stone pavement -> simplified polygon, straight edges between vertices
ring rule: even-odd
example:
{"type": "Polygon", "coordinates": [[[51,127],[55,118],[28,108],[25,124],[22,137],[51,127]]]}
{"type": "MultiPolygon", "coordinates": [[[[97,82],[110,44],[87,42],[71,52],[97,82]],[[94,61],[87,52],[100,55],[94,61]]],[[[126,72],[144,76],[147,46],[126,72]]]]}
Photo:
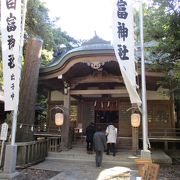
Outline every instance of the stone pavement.
{"type": "MultiPolygon", "coordinates": [[[[103,163],[102,167],[98,168],[96,167],[94,162],[89,162],[75,161],[57,160],[47,160],[42,163],[39,164],[32,167],[30,168],[42,169],[56,171],[60,172],[56,176],[50,179],[51,180],[96,180],[101,172],[106,169],[112,168],[115,167],[119,167],[119,166],[112,164],[103,162],[103,163]]],[[[132,178],[130,179],[134,180],[137,175],[137,171],[135,167],[132,167],[131,170],[132,178]]]]}
{"type": "MultiPolygon", "coordinates": [[[[31,168],[38,169],[57,171],[59,172],[59,174],[51,179],[52,180],[97,180],[99,175],[103,170],[115,167],[126,167],[130,168],[131,178],[131,180],[132,180],[136,179],[137,173],[137,167],[135,163],[135,159],[141,157],[137,154],[136,157],[132,151],[122,151],[118,152],[116,156],[114,157],[111,155],[106,155],[104,152],[102,167],[98,168],[95,165],[95,154],[87,154],[85,150],[85,148],[80,148],[74,147],[74,148],[68,151],[61,152],[55,153],[49,153],[48,156],[44,162],[38,164],[31,167],[31,168]]],[[[152,158],[153,162],[165,165],[168,165],[172,163],[171,158],[161,151],[153,151],[152,154],[152,158]]]]}

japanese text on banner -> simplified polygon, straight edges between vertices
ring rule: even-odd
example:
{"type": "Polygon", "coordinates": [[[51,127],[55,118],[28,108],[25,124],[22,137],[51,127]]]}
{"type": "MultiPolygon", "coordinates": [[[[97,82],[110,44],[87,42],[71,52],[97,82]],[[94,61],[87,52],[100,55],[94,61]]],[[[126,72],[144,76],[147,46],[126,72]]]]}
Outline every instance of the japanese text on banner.
{"type": "Polygon", "coordinates": [[[131,103],[136,103],[140,105],[141,101],[139,96],[136,90],[137,85],[136,84],[136,73],[135,68],[134,47],[134,30],[133,25],[134,27],[133,17],[133,13],[131,3],[133,2],[130,0],[114,0],[113,21],[113,44],[115,52],[121,71],[126,87],[130,97],[131,103]]]}
{"type": "Polygon", "coordinates": [[[14,110],[18,104],[19,94],[20,69],[21,65],[19,65],[19,50],[20,46],[21,24],[21,0],[5,0],[1,1],[1,21],[2,43],[2,47],[3,67],[3,71],[4,91],[5,107],[5,111],[14,110]]]}

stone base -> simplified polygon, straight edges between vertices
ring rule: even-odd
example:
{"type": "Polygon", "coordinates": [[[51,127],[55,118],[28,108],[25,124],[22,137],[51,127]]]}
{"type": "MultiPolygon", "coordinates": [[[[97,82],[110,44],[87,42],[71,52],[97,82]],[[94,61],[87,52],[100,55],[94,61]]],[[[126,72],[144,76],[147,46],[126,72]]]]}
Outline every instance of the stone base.
{"type": "Polygon", "coordinates": [[[15,171],[16,165],[17,149],[17,145],[6,145],[5,159],[4,163],[4,167],[3,169],[4,173],[9,174],[13,174],[15,171]]]}
{"type": "Polygon", "coordinates": [[[1,173],[0,174],[0,178],[1,180],[5,179],[3,180],[8,179],[9,180],[14,178],[20,174],[20,172],[9,173],[5,173],[3,172],[1,173]]]}
{"type": "Polygon", "coordinates": [[[151,159],[151,152],[148,150],[141,150],[141,158],[147,159],[151,159]]]}

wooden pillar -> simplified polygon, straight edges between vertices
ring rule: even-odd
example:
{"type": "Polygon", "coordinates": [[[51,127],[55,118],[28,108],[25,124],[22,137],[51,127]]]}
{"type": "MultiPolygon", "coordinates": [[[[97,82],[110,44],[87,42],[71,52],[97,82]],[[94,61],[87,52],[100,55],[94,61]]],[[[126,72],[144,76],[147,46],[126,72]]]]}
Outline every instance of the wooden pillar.
{"type": "MultiPolygon", "coordinates": [[[[136,155],[137,153],[137,152],[139,149],[139,128],[137,127],[132,127],[132,152],[133,150],[136,155]]],[[[131,113],[133,114],[134,113],[138,113],[139,109],[138,111],[138,107],[137,104],[132,104],[132,109],[131,113]]]]}
{"type": "Polygon", "coordinates": [[[64,122],[62,128],[62,133],[61,142],[62,150],[65,150],[69,148],[69,138],[70,140],[69,136],[70,120],[70,96],[69,89],[68,87],[65,95],[64,93],[64,122]]]}
{"type": "Polygon", "coordinates": [[[177,120],[176,117],[177,119],[175,111],[175,104],[174,100],[172,100],[170,101],[171,105],[171,120],[172,118],[171,123],[172,128],[175,128],[175,124],[177,120]]]}
{"type": "Polygon", "coordinates": [[[38,39],[30,39],[27,44],[27,47],[25,59],[21,82],[20,84],[19,105],[18,121],[16,121],[20,124],[22,124],[22,128],[17,127],[17,130],[16,141],[20,142],[27,141],[32,141],[33,139],[33,128],[30,127],[34,125],[35,113],[35,107],[36,101],[37,89],[39,73],[40,61],[42,46],[42,41],[38,39]]]}
{"type": "Polygon", "coordinates": [[[137,153],[137,152],[139,149],[139,140],[138,135],[139,133],[138,128],[132,127],[132,147],[133,153],[134,151],[136,155],[137,153]]]}

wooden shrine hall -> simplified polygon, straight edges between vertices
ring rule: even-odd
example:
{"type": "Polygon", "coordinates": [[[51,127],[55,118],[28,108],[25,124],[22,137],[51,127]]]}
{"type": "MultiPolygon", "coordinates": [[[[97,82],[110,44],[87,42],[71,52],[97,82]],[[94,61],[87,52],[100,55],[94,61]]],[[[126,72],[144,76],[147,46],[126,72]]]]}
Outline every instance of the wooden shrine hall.
{"type": "MultiPolygon", "coordinates": [[[[50,131],[54,129],[58,129],[54,119],[56,113],[62,109],[64,113],[64,122],[61,127],[61,134],[62,140],[66,146],[70,143],[69,136],[71,136],[70,130],[83,135],[87,126],[90,122],[94,122],[96,126],[101,126],[104,130],[110,121],[118,128],[118,135],[119,139],[118,144],[119,148],[132,148],[132,139],[133,133],[131,123],[132,106],[128,95],[112,45],[108,42],[95,35],[94,37],[80,46],[60,55],[60,56],[54,58],[49,65],[40,69],[38,92],[45,93],[48,99],[48,107],[46,123],[46,128],[50,131]]],[[[161,91],[162,89],[157,82],[164,76],[162,72],[155,72],[148,70],[148,65],[147,63],[146,70],[147,102],[149,136],[152,138],[155,132],[158,137],[165,137],[165,133],[174,132],[175,124],[174,107],[168,96],[162,95],[161,91]]],[[[141,94],[141,74],[139,68],[138,80],[140,88],[138,93],[141,94]]],[[[142,140],[142,122],[138,130],[139,139],[142,140]]],[[[55,131],[58,136],[59,131],[55,131]]],[[[138,52],[136,52],[136,56],[138,56],[138,52]]]]}

